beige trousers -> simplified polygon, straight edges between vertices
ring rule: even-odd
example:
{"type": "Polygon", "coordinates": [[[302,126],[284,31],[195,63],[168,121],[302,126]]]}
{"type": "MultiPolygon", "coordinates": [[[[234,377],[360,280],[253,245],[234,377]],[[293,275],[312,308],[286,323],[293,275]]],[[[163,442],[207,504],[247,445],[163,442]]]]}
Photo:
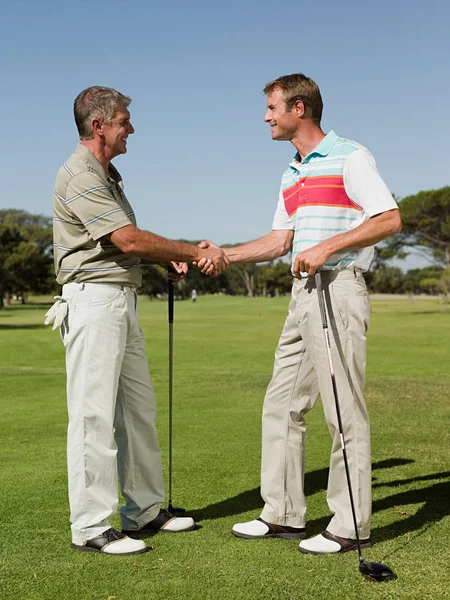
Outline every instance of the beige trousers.
{"type": "MultiPolygon", "coordinates": [[[[314,276],[294,281],[289,311],[276,351],[273,376],[267,390],[263,408],[261,492],[265,505],[261,515],[266,522],[304,527],[306,519],[306,504],[304,488],[304,471],[306,426],[305,415],[314,405],[320,392],[326,420],[332,441],[327,497],[328,505],[333,516],[327,528],[333,534],[350,539],[355,536],[326,348],[314,276]]],[[[355,505],[359,534],[362,539],[369,537],[371,510],[371,467],[369,419],[363,394],[366,360],[366,332],[369,324],[370,310],[368,295],[364,279],[359,270],[322,271],[322,282],[325,298],[334,367],[355,505]]]]}
{"type": "Polygon", "coordinates": [[[68,303],[68,312],[61,328],[61,334],[66,350],[67,391],[68,413],[69,417],[67,447],[70,516],[73,543],[80,544],[100,534],[110,527],[109,517],[118,510],[117,469],[126,505],[120,509],[123,529],[137,529],[156,517],[164,500],[164,486],[156,424],[156,401],[149,374],[143,335],[138,322],[137,295],[134,289],[114,284],[87,283],[83,284],[71,283],[63,286],[62,296],[68,303]]]}

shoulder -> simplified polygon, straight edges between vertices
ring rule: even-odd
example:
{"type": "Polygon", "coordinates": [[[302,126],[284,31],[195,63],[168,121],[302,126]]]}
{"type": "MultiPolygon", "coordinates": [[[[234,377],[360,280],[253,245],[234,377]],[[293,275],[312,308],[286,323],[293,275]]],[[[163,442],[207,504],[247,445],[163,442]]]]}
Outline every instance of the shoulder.
{"type": "Polygon", "coordinates": [[[57,177],[57,185],[64,185],[68,189],[87,189],[102,187],[108,187],[108,184],[104,176],[93,168],[90,164],[75,153],[60,167],[57,177]]]}
{"type": "Polygon", "coordinates": [[[376,167],[376,163],[374,158],[370,151],[363,145],[355,141],[343,138],[339,138],[334,149],[336,154],[340,155],[344,161],[344,168],[345,172],[353,171],[358,169],[371,168],[376,167]]]}
{"type": "Polygon", "coordinates": [[[365,147],[356,141],[340,137],[339,136],[333,148],[336,153],[348,156],[356,151],[361,150],[365,150],[363,151],[369,152],[365,147]]]}
{"type": "Polygon", "coordinates": [[[94,168],[90,162],[77,152],[76,152],[70,156],[62,166],[60,170],[64,170],[72,178],[81,176],[90,179],[106,180],[102,173],[94,168]]]}

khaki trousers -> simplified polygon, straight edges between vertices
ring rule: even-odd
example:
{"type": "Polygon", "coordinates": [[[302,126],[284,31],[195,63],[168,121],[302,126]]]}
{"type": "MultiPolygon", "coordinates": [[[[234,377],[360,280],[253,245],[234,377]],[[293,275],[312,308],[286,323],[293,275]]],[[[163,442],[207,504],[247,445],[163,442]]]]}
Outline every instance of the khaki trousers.
{"type": "MultiPolygon", "coordinates": [[[[327,497],[328,505],[333,516],[327,528],[333,534],[348,538],[355,537],[350,503],[325,342],[314,276],[294,281],[288,315],[276,350],[273,376],[266,393],[262,421],[262,451],[261,492],[265,505],[261,515],[266,522],[304,527],[306,519],[306,504],[304,488],[304,471],[306,426],[305,415],[314,405],[320,392],[326,420],[332,441],[327,497]]],[[[363,394],[366,360],[366,332],[369,324],[370,310],[368,295],[364,279],[359,270],[348,269],[343,271],[323,271],[322,279],[332,350],[332,357],[335,374],[360,538],[365,539],[370,535],[371,501],[371,467],[369,419],[363,394]]]]}
{"type": "Polygon", "coordinates": [[[143,335],[138,323],[137,294],[133,288],[111,284],[70,283],[63,286],[63,297],[68,303],[68,313],[60,329],[66,351],[67,389],[68,413],[69,417],[67,447],[70,516],[73,543],[80,544],[100,534],[110,527],[109,517],[118,510],[117,468],[126,505],[121,509],[122,528],[129,530],[137,529],[156,517],[164,500],[164,486],[156,424],[156,401],[149,374],[143,335]]]}

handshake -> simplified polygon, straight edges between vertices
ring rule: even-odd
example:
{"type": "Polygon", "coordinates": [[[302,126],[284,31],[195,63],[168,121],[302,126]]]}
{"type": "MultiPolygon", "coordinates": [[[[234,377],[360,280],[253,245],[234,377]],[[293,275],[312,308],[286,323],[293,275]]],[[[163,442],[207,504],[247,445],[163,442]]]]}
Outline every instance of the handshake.
{"type": "MultiPolygon", "coordinates": [[[[209,276],[218,276],[227,268],[231,261],[230,253],[208,240],[200,242],[197,247],[196,257],[190,262],[195,266],[203,273],[209,276]]],[[[188,270],[188,266],[186,262],[181,262],[171,261],[169,271],[169,279],[175,284],[179,283],[185,276],[188,270]]]]}
{"type": "Polygon", "coordinates": [[[208,240],[202,242],[197,246],[201,250],[199,253],[199,259],[191,262],[192,264],[198,268],[201,272],[209,276],[218,276],[226,269],[230,262],[230,259],[225,250],[208,240]]]}

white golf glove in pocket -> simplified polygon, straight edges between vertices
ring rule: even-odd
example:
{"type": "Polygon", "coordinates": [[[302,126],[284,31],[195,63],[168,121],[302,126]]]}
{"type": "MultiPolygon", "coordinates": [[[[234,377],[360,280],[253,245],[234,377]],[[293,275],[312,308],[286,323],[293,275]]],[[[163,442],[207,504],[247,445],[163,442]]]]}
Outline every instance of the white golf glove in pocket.
{"type": "Polygon", "coordinates": [[[54,299],[56,301],[49,310],[45,313],[45,325],[50,325],[53,321],[52,331],[60,327],[64,320],[67,314],[68,310],[68,305],[66,300],[61,296],[55,296],[54,299]]]}

